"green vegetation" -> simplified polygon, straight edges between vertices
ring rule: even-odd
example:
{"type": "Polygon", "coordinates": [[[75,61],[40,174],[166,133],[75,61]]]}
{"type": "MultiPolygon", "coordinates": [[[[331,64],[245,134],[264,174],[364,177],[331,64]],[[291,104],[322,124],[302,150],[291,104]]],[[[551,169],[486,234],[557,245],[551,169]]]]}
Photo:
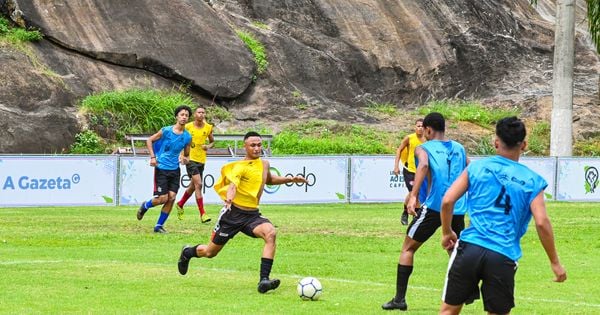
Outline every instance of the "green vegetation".
{"type": "Polygon", "coordinates": [[[520,110],[516,108],[508,109],[492,109],[484,107],[482,104],[471,101],[442,100],[444,101],[432,101],[423,106],[418,109],[418,113],[424,116],[432,112],[440,112],[446,119],[460,121],[465,121],[477,124],[482,127],[490,127],[499,119],[509,116],[519,116],[520,110]]]}
{"type": "Polygon", "coordinates": [[[333,121],[311,120],[306,122],[289,125],[286,129],[275,136],[272,144],[273,154],[331,154],[385,154],[393,152],[392,147],[388,144],[397,138],[392,135],[380,132],[373,128],[358,125],[342,124],[333,121]]]}
{"type": "Polygon", "coordinates": [[[39,31],[35,30],[26,30],[22,28],[12,27],[9,21],[5,18],[0,16],[0,41],[5,41],[14,44],[19,44],[24,42],[37,41],[42,39],[43,35],[39,31]]]}
{"type": "Polygon", "coordinates": [[[265,72],[268,65],[266,50],[263,44],[256,39],[251,33],[240,30],[237,30],[236,32],[238,36],[246,45],[250,49],[254,56],[257,69],[257,76],[265,72]]]}
{"type": "Polygon", "coordinates": [[[368,113],[375,114],[381,114],[387,116],[393,117],[399,115],[399,112],[395,104],[387,103],[379,103],[371,101],[369,101],[366,109],[368,113]]]}
{"type": "Polygon", "coordinates": [[[528,128],[528,135],[527,139],[528,145],[525,152],[529,155],[535,155],[540,156],[549,154],[550,140],[550,124],[547,122],[540,122],[535,124],[530,128],[528,128]]]}
{"type": "Polygon", "coordinates": [[[104,145],[101,137],[97,135],[94,131],[89,130],[85,130],[75,136],[76,140],[70,147],[70,153],[77,154],[100,154],[105,153],[106,146],[104,145]]]}
{"type": "Polygon", "coordinates": [[[123,140],[125,134],[138,133],[154,133],[164,126],[174,124],[174,109],[182,104],[195,107],[191,98],[187,95],[174,91],[144,90],[127,90],[121,91],[105,92],[88,96],[82,101],[81,106],[88,119],[89,123],[92,127],[102,127],[107,130],[105,136],[118,140],[123,140]]]}
{"type": "Polygon", "coordinates": [[[262,22],[258,21],[252,21],[251,24],[258,28],[266,30],[270,30],[270,27],[266,24],[262,22]]]}
{"type": "MultiPolygon", "coordinates": [[[[380,306],[394,295],[398,255],[406,229],[399,225],[401,203],[365,204],[261,205],[261,212],[278,227],[278,248],[271,276],[282,280],[278,289],[263,295],[256,292],[263,241],[239,234],[213,259],[193,259],[186,277],[178,274],[176,264],[182,245],[206,243],[214,225],[204,225],[191,215],[181,222],[172,217],[167,223],[168,235],[155,235],[152,231],[159,209],[152,208],[142,221],[137,221],[134,214],[136,206],[3,208],[0,244],[0,290],[3,295],[0,314],[115,314],[128,313],[145,314],[160,313],[185,314],[384,314],[380,306]],[[296,295],[296,282],[304,276],[316,276],[324,286],[324,293],[319,301],[303,301],[296,295]]],[[[598,236],[600,232],[600,203],[550,203],[547,207],[553,224],[558,252],[568,274],[568,281],[554,284],[549,263],[532,223],[521,244],[524,251],[515,280],[515,314],[599,314],[600,308],[600,261],[598,236]]],[[[410,314],[437,314],[449,256],[439,246],[440,234],[439,229],[418,252],[407,295],[410,314]]],[[[481,299],[463,308],[462,314],[484,314],[481,299]]],[[[220,205],[206,206],[209,215],[216,217],[220,205]]]]}
{"type": "Polygon", "coordinates": [[[600,157],[600,137],[594,137],[586,140],[575,142],[573,150],[574,155],[581,156],[587,156],[600,157]]]}

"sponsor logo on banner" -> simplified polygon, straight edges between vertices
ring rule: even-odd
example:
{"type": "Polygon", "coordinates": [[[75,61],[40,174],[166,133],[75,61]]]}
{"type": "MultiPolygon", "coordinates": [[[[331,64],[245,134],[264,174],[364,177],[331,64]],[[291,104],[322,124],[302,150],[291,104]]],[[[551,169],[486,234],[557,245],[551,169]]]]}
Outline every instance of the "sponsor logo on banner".
{"type": "MultiPolygon", "coordinates": [[[[308,192],[308,188],[315,185],[317,179],[315,174],[311,172],[307,173],[305,165],[302,168],[302,172],[295,175],[291,173],[289,173],[282,175],[286,177],[303,176],[307,181],[307,183],[289,183],[283,184],[288,187],[291,187],[295,185],[299,187],[304,187],[305,192],[308,192]]],[[[280,189],[281,185],[265,185],[264,191],[269,194],[274,194],[280,189]]],[[[278,176],[282,176],[279,170],[274,167],[270,167],[270,171],[278,176]]]]}
{"type": "MultiPolygon", "coordinates": [[[[207,189],[211,189],[214,185],[215,183],[215,179],[213,175],[211,174],[205,174],[202,179],[202,194],[206,194],[207,189]]],[[[180,181],[181,186],[185,189],[186,189],[191,185],[193,185],[192,181],[192,177],[191,177],[186,173],[181,176],[180,181]]]]}
{"type": "Polygon", "coordinates": [[[5,190],[45,190],[70,190],[73,183],[74,184],[78,184],[81,180],[80,174],[72,174],[72,175],[63,177],[59,176],[54,178],[34,178],[24,175],[19,177],[7,176],[3,182],[2,189],[5,190]]]}
{"type": "Polygon", "coordinates": [[[584,170],[585,174],[584,176],[585,180],[585,192],[586,194],[591,193],[595,193],[595,190],[598,186],[600,180],[599,177],[598,169],[592,166],[584,166],[584,170]]]}
{"type": "Polygon", "coordinates": [[[403,175],[401,174],[397,175],[392,171],[390,171],[389,174],[390,178],[389,181],[389,187],[392,188],[406,188],[406,186],[403,175]]]}

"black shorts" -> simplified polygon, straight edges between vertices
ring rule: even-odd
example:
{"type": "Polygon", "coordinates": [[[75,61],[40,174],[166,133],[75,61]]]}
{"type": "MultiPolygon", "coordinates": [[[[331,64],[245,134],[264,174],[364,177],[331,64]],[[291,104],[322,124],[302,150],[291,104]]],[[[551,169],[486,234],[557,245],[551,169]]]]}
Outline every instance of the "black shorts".
{"type": "Polygon", "coordinates": [[[199,174],[202,180],[205,164],[203,163],[193,161],[189,161],[189,162],[186,166],[187,173],[190,178],[194,175],[198,175],[199,174]]]}
{"type": "MultiPolygon", "coordinates": [[[[423,208],[417,210],[417,214],[413,219],[407,229],[407,235],[414,240],[422,243],[428,240],[441,225],[440,213],[427,208],[425,205],[423,208]]],[[[464,219],[464,215],[453,215],[452,220],[452,229],[459,237],[461,231],[465,228],[464,219]]]]}
{"type": "Polygon", "coordinates": [[[484,310],[490,313],[503,314],[509,313],[514,306],[514,279],[517,269],[517,263],[504,255],[470,243],[460,241],[451,256],[442,296],[442,300],[447,304],[454,305],[468,304],[479,297],[479,284],[481,280],[481,291],[483,298],[484,310]]]}
{"type": "Polygon", "coordinates": [[[222,208],[212,234],[212,242],[218,245],[224,245],[238,233],[241,232],[251,237],[256,238],[253,231],[258,225],[265,223],[271,223],[267,218],[263,217],[258,210],[250,211],[242,210],[232,205],[230,210],[228,211],[224,208],[222,208]]]}
{"type": "Polygon", "coordinates": [[[158,168],[155,168],[154,173],[154,196],[158,196],[166,194],[170,191],[177,193],[179,189],[180,185],[180,169],[172,170],[162,170],[158,168]]]}
{"type": "Polygon", "coordinates": [[[409,192],[412,191],[414,182],[415,174],[415,173],[409,171],[408,169],[404,168],[403,169],[403,176],[405,184],[409,192]]]}

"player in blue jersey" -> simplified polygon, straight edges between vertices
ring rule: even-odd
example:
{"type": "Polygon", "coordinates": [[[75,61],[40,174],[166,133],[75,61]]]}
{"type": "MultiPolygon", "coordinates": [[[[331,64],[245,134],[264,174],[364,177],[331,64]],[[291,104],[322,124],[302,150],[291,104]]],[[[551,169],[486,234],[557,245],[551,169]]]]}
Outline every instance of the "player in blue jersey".
{"type": "MultiPolygon", "coordinates": [[[[467,165],[468,161],[464,147],[460,143],[445,138],[445,118],[439,113],[430,113],[423,120],[423,133],[428,141],[416,147],[415,152],[417,165],[413,187],[408,198],[407,207],[409,214],[415,216],[408,227],[397,266],[396,295],[392,300],[382,305],[384,310],[407,310],[407,304],[405,299],[408,281],[413,269],[413,259],[416,252],[424,242],[428,240],[441,225],[440,214],[442,197],[455,179],[460,175],[467,165]],[[422,205],[421,209],[415,210],[418,197],[422,205]],[[419,197],[424,192],[425,197],[419,197]]],[[[452,227],[458,235],[464,228],[464,202],[459,202],[454,216],[452,220],[452,227]]]]}
{"type": "Polygon", "coordinates": [[[524,123],[516,117],[509,117],[499,120],[496,126],[495,147],[498,155],[474,162],[464,171],[448,190],[442,201],[442,246],[446,249],[453,249],[443,292],[440,314],[459,314],[464,304],[479,296],[479,282],[481,281],[484,308],[488,313],[508,314],[514,306],[514,278],[517,268],[517,261],[521,256],[520,238],[525,234],[529,222],[533,216],[539,238],[550,261],[552,271],[555,275],[554,281],[561,282],[566,280],[566,271],[560,263],[555,246],[552,227],[546,211],[543,192],[547,185],[546,181],[539,175],[518,162],[521,152],[526,146],[526,132],[524,123]],[[468,213],[471,225],[461,233],[458,242],[456,233],[451,229],[452,214],[456,203],[467,192],[468,213]]]}
{"type": "Polygon", "coordinates": [[[161,211],[153,232],[160,233],[164,233],[168,232],[163,227],[172,209],[180,184],[180,170],[179,163],[186,164],[189,162],[191,135],[184,127],[192,113],[191,108],[185,105],[180,105],[174,110],[176,121],[174,125],[161,128],[162,129],[148,138],[146,143],[150,154],[150,166],[154,167],[154,193],[152,198],[142,204],[137,212],[137,219],[141,220],[149,208],[163,204],[161,211]],[[180,154],[183,149],[183,155],[180,162],[180,154]]]}

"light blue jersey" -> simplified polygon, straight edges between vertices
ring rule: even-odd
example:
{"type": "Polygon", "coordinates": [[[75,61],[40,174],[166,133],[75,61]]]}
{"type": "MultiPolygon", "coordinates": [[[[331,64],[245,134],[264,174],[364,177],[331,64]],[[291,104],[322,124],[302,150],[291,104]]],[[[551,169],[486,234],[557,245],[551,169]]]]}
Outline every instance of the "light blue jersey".
{"type": "Polygon", "coordinates": [[[162,127],[162,137],[157,141],[153,145],[157,161],[157,168],[164,170],[175,170],[179,169],[179,157],[180,153],[191,141],[191,134],[185,130],[180,134],[175,134],[173,131],[173,126],[162,127]]]}
{"type": "MultiPolygon", "coordinates": [[[[431,182],[427,196],[423,204],[429,209],[440,213],[442,199],[447,190],[454,181],[458,178],[465,168],[467,164],[466,152],[463,146],[457,142],[450,140],[446,141],[438,140],[430,140],[419,146],[426,151],[428,155],[429,168],[431,175],[431,182]]],[[[459,215],[463,215],[466,211],[466,197],[464,196],[455,202],[454,214],[459,215]]]]}
{"type": "Polygon", "coordinates": [[[461,232],[460,239],[467,242],[472,243],[502,254],[516,261],[522,256],[520,240],[525,233],[532,215],[530,205],[534,198],[547,187],[547,182],[539,175],[520,163],[500,156],[496,156],[472,162],[467,168],[469,184],[467,198],[468,214],[470,218],[470,226],[461,232]]]}

